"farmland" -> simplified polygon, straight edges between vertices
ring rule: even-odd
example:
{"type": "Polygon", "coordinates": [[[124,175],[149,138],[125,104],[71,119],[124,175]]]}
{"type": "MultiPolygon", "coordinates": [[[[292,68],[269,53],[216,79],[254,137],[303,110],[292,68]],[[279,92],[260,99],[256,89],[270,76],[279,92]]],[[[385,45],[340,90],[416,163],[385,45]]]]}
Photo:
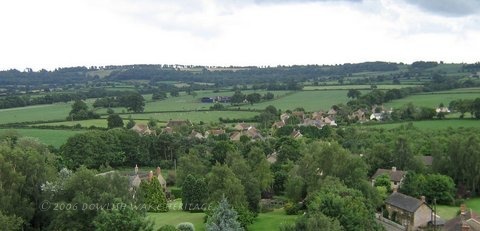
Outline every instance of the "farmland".
{"type": "Polygon", "coordinates": [[[80,133],[84,131],[67,130],[63,130],[41,129],[21,129],[0,129],[0,134],[7,132],[18,132],[22,136],[36,138],[41,142],[47,145],[51,145],[58,148],[59,147],[66,142],[69,137],[80,133]]]}
{"type": "Polygon", "coordinates": [[[448,106],[449,102],[453,100],[464,99],[474,99],[480,96],[480,88],[466,88],[464,89],[456,89],[448,91],[443,91],[428,93],[412,95],[405,98],[392,101],[386,104],[387,107],[391,107],[396,108],[400,107],[410,102],[417,106],[433,107],[437,107],[441,102],[448,106]]]}
{"type": "MultiPolygon", "coordinates": [[[[306,86],[302,89],[305,90],[345,90],[352,89],[365,90],[369,90],[371,89],[371,85],[328,85],[326,86],[306,86]]],[[[413,87],[418,86],[420,85],[415,85],[411,84],[413,85],[376,85],[376,89],[384,90],[393,89],[398,89],[408,87],[413,87]]]]}
{"type": "Polygon", "coordinates": [[[367,126],[369,127],[389,129],[392,129],[407,125],[411,123],[415,127],[426,130],[436,130],[450,128],[458,128],[462,127],[467,128],[480,128],[480,123],[478,120],[468,119],[458,120],[460,119],[447,119],[443,120],[435,120],[421,121],[417,121],[397,123],[378,124],[372,125],[367,126]]]}
{"type": "Polygon", "coordinates": [[[219,118],[228,119],[245,119],[252,118],[260,113],[257,112],[243,111],[194,111],[190,112],[176,112],[154,113],[150,113],[128,114],[124,114],[121,116],[125,119],[131,116],[135,120],[148,120],[151,118],[159,121],[180,120],[189,120],[192,122],[197,123],[202,121],[207,123],[210,122],[219,122],[219,118]]]}
{"type": "Polygon", "coordinates": [[[286,110],[290,109],[291,111],[297,107],[303,107],[307,111],[314,111],[322,109],[325,110],[336,104],[345,103],[349,100],[347,96],[347,90],[332,90],[330,91],[299,91],[287,96],[271,101],[256,104],[252,105],[244,105],[240,108],[247,109],[263,109],[269,105],[272,105],[279,109],[286,110]]]}

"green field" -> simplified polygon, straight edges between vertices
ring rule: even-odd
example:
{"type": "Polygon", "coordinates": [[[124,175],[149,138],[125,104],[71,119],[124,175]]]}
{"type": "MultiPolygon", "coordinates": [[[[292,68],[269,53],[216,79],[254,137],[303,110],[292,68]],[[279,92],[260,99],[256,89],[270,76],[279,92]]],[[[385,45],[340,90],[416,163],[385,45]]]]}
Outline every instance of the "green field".
{"type": "MultiPolygon", "coordinates": [[[[219,92],[215,93],[211,91],[196,91],[197,96],[188,95],[182,92],[179,97],[170,97],[164,100],[147,102],[145,108],[145,112],[171,111],[179,111],[202,110],[207,110],[214,104],[210,103],[201,103],[200,100],[202,97],[225,96],[231,96],[235,93],[231,91],[223,92],[219,92]]],[[[277,97],[285,95],[289,91],[269,91],[277,97]]],[[[245,94],[253,93],[253,90],[246,91],[241,92],[245,94]]],[[[264,94],[268,91],[255,91],[260,94],[264,94]]]]}
{"type": "Polygon", "coordinates": [[[274,100],[257,104],[251,105],[244,105],[240,108],[249,109],[263,109],[269,105],[273,105],[278,109],[286,110],[288,109],[292,110],[298,107],[303,107],[307,111],[327,110],[333,105],[348,102],[347,94],[348,90],[332,90],[328,91],[299,91],[287,96],[274,100]]]}
{"type": "MultiPolygon", "coordinates": [[[[328,86],[304,86],[303,90],[343,90],[354,89],[369,90],[371,89],[371,85],[332,85],[328,86]]],[[[392,89],[398,89],[402,88],[420,86],[418,85],[391,85],[387,84],[385,85],[376,85],[378,90],[379,89],[385,89],[383,90],[392,89]]]]}
{"type": "Polygon", "coordinates": [[[59,120],[65,119],[71,109],[71,103],[55,103],[57,104],[45,105],[39,105],[24,107],[5,109],[0,110],[0,124],[4,124],[18,122],[38,121],[59,120]]]}
{"type": "Polygon", "coordinates": [[[68,138],[76,134],[82,133],[84,131],[62,130],[40,129],[0,129],[0,133],[3,133],[7,131],[15,131],[19,133],[21,135],[25,137],[31,137],[36,138],[41,142],[47,145],[51,145],[55,147],[59,147],[66,142],[68,138]]]}
{"type": "Polygon", "coordinates": [[[201,121],[208,123],[209,122],[219,122],[220,117],[224,118],[237,119],[245,119],[252,118],[260,113],[255,112],[243,111],[199,111],[197,112],[179,112],[157,113],[126,114],[120,116],[125,119],[131,116],[135,120],[139,119],[144,120],[148,120],[151,118],[161,121],[178,120],[189,120],[192,122],[197,123],[201,121]]]}
{"type": "Polygon", "coordinates": [[[417,106],[423,106],[432,108],[437,107],[440,103],[444,103],[447,107],[451,101],[461,99],[474,99],[480,97],[480,88],[467,88],[465,89],[456,89],[449,91],[433,92],[429,94],[422,94],[412,95],[402,99],[394,100],[390,102],[385,104],[388,107],[398,108],[410,102],[417,106]]]}
{"type": "Polygon", "coordinates": [[[369,127],[389,129],[393,129],[411,123],[414,125],[412,126],[422,129],[429,129],[433,130],[444,129],[451,127],[452,128],[458,128],[462,127],[467,128],[480,128],[480,121],[472,119],[462,119],[464,120],[456,119],[446,119],[444,120],[438,120],[418,121],[395,123],[382,124],[366,125],[369,127]]]}

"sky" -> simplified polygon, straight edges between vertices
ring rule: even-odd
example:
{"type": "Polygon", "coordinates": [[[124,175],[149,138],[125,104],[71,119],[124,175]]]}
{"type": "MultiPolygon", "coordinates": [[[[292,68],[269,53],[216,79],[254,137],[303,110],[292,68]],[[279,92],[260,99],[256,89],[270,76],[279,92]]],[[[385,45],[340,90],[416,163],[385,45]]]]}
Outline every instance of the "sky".
{"type": "Polygon", "coordinates": [[[480,0],[41,0],[0,0],[0,69],[51,69],[72,66],[94,66],[136,64],[175,64],[221,66],[248,66],[358,63],[368,61],[384,61],[409,63],[420,60],[473,63],[480,61],[480,0]]]}

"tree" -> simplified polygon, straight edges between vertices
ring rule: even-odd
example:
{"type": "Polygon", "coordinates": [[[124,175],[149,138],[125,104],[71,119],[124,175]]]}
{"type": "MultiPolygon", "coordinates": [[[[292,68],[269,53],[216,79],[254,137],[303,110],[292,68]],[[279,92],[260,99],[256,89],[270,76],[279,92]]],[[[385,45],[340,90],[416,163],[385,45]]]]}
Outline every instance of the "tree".
{"type": "Polygon", "coordinates": [[[241,225],[238,221],[238,215],[236,211],[232,208],[228,202],[226,197],[223,197],[214,211],[212,215],[208,219],[206,223],[206,231],[224,231],[226,230],[231,231],[241,231],[245,230],[241,226],[241,225]]]}
{"type": "Polygon", "coordinates": [[[179,91],[176,89],[174,89],[170,91],[171,98],[172,97],[178,97],[179,95],[179,91]]]}
{"type": "Polygon", "coordinates": [[[388,189],[390,189],[391,185],[391,181],[389,175],[385,174],[381,174],[383,175],[378,176],[375,180],[374,186],[376,187],[381,186],[379,187],[384,187],[388,189]]]}
{"type": "Polygon", "coordinates": [[[207,176],[208,200],[210,203],[219,201],[221,198],[226,197],[234,207],[246,205],[246,200],[243,186],[240,181],[235,175],[231,169],[226,165],[221,165],[217,163],[214,167],[213,165],[211,172],[207,176]]]}
{"type": "MultiPolygon", "coordinates": [[[[125,206],[117,209],[103,210],[94,218],[93,223],[96,231],[117,231],[129,230],[136,231],[142,231],[153,230],[153,224],[148,221],[145,217],[145,215],[133,210],[132,206],[125,206]]],[[[121,200],[117,200],[113,203],[117,204],[121,204],[123,202],[121,200]]]]}
{"type": "Polygon", "coordinates": [[[154,177],[153,179],[146,181],[142,181],[140,184],[140,195],[141,199],[139,200],[141,201],[148,206],[148,211],[151,212],[167,212],[168,210],[166,198],[163,189],[158,180],[154,177]]]}
{"type": "Polygon", "coordinates": [[[72,106],[72,108],[70,112],[70,115],[79,113],[79,112],[83,110],[83,111],[87,111],[88,110],[88,106],[87,105],[84,101],[80,100],[76,100],[72,106]]]}
{"type": "Polygon", "coordinates": [[[247,161],[249,165],[254,178],[258,180],[259,182],[259,186],[261,190],[266,190],[273,182],[273,175],[270,169],[270,165],[266,159],[266,155],[264,154],[263,150],[258,147],[253,147],[247,155],[247,161]]]}
{"type": "Polygon", "coordinates": [[[117,114],[112,114],[107,117],[108,128],[110,129],[119,127],[123,127],[124,126],[123,119],[117,114]]]}
{"type": "Polygon", "coordinates": [[[347,93],[347,97],[349,98],[356,99],[354,98],[359,98],[361,94],[361,92],[359,90],[355,89],[349,89],[347,93]]]}
{"type": "Polygon", "coordinates": [[[167,98],[167,93],[163,91],[155,91],[152,95],[152,100],[162,100],[167,98]]]}
{"type": "Polygon", "coordinates": [[[240,91],[236,91],[232,97],[230,99],[231,103],[234,104],[238,104],[242,103],[245,99],[245,95],[240,91]]]}
{"type": "Polygon", "coordinates": [[[128,111],[139,112],[143,112],[145,104],[145,100],[141,94],[136,92],[132,92],[130,93],[129,93],[120,97],[119,98],[120,106],[126,107],[128,111]]]}
{"type": "Polygon", "coordinates": [[[265,100],[270,100],[274,99],[274,94],[270,92],[267,92],[262,98],[265,100]]]}
{"type": "Polygon", "coordinates": [[[182,209],[186,211],[200,211],[204,209],[208,195],[207,196],[207,191],[206,184],[203,178],[198,178],[198,179],[193,176],[189,174],[186,178],[182,185],[182,209]]]}
{"type": "Polygon", "coordinates": [[[126,125],[126,129],[130,129],[134,127],[136,123],[135,122],[132,118],[133,117],[129,116],[128,121],[126,125]]]}
{"type": "Polygon", "coordinates": [[[252,93],[247,95],[246,96],[246,100],[249,101],[252,106],[255,103],[261,102],[260,101],[262,97],[259,93],[252,93]]]}

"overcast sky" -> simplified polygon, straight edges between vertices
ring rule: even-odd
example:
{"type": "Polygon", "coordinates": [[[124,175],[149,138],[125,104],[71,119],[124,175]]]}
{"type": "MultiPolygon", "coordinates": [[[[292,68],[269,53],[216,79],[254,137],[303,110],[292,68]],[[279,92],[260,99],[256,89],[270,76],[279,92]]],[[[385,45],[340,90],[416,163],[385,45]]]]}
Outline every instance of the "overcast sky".
{"type": "Polygon", "coordinates": [[[16,68],[21,70],[27,67],[52,69],[56,67],[131,64],[182,64],[205,65],[258,65],[329,64],[370,61],[386,61],[410,63],[417,60],[429,60],[451,62],[480,62],[480,0],[275,0],[41,0],[1,0],[0,5],[0,69],[16,68]]]}

